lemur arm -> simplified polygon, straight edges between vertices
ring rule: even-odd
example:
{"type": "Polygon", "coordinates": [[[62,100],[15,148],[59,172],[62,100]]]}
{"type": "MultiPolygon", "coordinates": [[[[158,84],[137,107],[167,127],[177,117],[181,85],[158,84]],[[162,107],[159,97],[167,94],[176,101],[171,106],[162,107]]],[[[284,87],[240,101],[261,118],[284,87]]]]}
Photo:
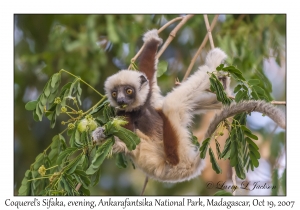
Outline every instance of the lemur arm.
{"type": "Polygon", "coordinates": [[[157,80],[156,76],[157,70],[157,66],[158,60],[156,59],[156,55],[158,47],[158,46],[162,44],[162,40],[158,35],[157,29],[152,29],[144,34],[143,39],[143,40],[145,44],[144,48],[139,58],[139,71],[144,72],[149,81],[150,91],[150,101],[152,105],[156,108],[160,108],[162,104],[162,100],[163,98],[161,94],[159,86],[157,84],[157,80]]]}

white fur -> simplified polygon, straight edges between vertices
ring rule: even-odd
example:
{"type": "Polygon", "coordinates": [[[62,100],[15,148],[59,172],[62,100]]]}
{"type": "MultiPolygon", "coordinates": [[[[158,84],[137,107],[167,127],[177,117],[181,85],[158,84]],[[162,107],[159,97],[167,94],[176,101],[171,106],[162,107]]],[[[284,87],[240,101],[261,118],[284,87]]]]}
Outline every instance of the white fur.
{"type": "Polygon", "coordinates": [[[144,83],[141,87],[140,80],[140,76],[143,75],[146,77],[143,73],[137,71],[129,70],[122,70],[117,73],[109,77],[106,81],[104,85],[105,92],[112,106],[117,107],[118,105],[112,97],[111,94],[111,90],[115,87],[119,85],[130,85],[134,87],[136,92],[136,98],[134,103],[129,106],[125,108],[125,111],[131,111],[140,106],[144,104],[147,98],[147,96],[149,92],[149,86],[148,82],[144,83]]]}
{"type": "Polygon", "coordinates": [[[162,40],[158,35],[158,31],[157,29],[153,29],[151,30],[150,30],[144,34],[143,39],[144,43],[145,43],[151,40],[152,39],[158,40],[160,43],[161,45],[163,41],[162,40]]]}

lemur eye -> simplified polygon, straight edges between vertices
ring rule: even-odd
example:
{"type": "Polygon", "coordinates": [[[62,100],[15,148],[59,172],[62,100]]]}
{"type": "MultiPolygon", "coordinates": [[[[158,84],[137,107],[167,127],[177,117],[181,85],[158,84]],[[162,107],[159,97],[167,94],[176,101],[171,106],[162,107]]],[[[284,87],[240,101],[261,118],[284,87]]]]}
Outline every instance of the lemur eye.
{"type": "Polygon", "coordinates": [[[133,93],[133,90],[129,88],[126,90],[127,95],[128,94],[129,95],[133,93]]]}
{"type": "Polygon", "coordinates": [[[114,99],[117,95],[117,91],[116,93],[115,91],[111,93],[112,97],[114,97],[114,99]]]}

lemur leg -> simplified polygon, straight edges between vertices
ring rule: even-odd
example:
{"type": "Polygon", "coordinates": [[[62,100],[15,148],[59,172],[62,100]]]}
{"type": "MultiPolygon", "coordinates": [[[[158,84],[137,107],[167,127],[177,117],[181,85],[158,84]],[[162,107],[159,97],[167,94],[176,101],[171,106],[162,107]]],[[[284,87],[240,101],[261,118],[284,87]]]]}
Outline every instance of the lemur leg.
{"type": "MultiPolygon", "coordinates": [[[[216,71],[216,67],[220,65],[227,56],[223,51],[216,47],[207,54],[205,65],[201,66],[197,71],[179,86],[167,95],[164,101],[163,106],[163,112],[170,117],[177,116],[176,121],[181,123],[181,125],[185,126],[190,124],[192,117],[191,112],[198,111],[210,109],[218,109],[222,108],[222,104],[218,102],[215,94],[207,91],[210,87],[209,75],[206,73],[216,71]]],[[[223,84],[225,88],[229,90],[229,79],[223,77],[225,76],[220,76],[220,79],[223,84]]]]}
{"type": "Polygon", "coordinates": [[[222,61],[226,58],[226,54],[220,49],[216,48],[208,53],[205,65],[201,66],[198,71],[197,71],[179,86],[166,96],[163,104],[162,113],[162,117],[164,121],[164,147],[167,158],[167,161],[176,166],[181,161],[191,161],[195,158],[196,152],[190,152],[193,150],[194,146],[191,141],[189,127],[192,121],[194,111],[213,109],[219,109],[222,107],[221,103],[217,101],[215,94],[205,91],[210,88],[209,75],[206,73],[216,71],[216,67],[220,65],[222,61]]]}

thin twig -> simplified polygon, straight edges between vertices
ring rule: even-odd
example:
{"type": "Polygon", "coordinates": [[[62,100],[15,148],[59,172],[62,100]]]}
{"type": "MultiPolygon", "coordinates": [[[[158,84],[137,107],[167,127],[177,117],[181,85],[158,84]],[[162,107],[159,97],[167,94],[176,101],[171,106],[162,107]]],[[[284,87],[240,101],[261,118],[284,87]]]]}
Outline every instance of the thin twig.
{"type": "Polygon", "coordinates": [[[211,49],[214,49],[215,48],[214,45],[213,39],[211,31],[210,26],[208,19],[208,16],[206,15],[204,15],[204,19],[207,31],[208,34],[211,47],[211,49]]]}
{"type": "MultiPolygon", "coordinates": [[[[205,45],[208,39],[208,33],[207,33],[198,50],[191,61],[190,66],[189,64],[188,70],[187,70],[183,79],[183,81],[186,80],[189,75],[194,64],[198,56],[199,56],[202,49],[205,45]]],[[[218,16],[220,15],[216,15],[213,20],[212,22],[210,31],[212,31],[214,28],[218,19],[218,16]]]]}
{"type": "Polygon", "coordinates": [[[194,16],[195,15],[188,15],[184,17],[183,18],[179,24],[172,30],[168,38],[165,42],[164,44],[159,51],[156,56],[157,60],[159,58],[171,42],[174,38],[179,30],[188,20],[194,16]]]}
{"type": "MultiPolygon", "coordinates": [[[[183,19],[185,17],[179,17],[175,18],[165,24],[158,30],[158,34],[168,27],[169,26],[175,22],[183,19]]],[[[128,68],[128,69],[132,69],[133,64],[140,55],[142,51],[144,48],[144,43],[143,45],[135,56],[131,59],[131,63],[129,67],[128,68]]]]}
{"type": "Polygon", "coordinates": [[[234,186],[234,191],[231,193],[234,195],[236,195],[237,182],[236,181],[236,172],[234,167],[232,167],[232,180],[233,184],[235,187],[234,186]]]}
{"type": "Polygon", "coordinates": [[[162,32],[162,31],[175,22],[183,19],[185,17],[177,17],[168,22],[158,30],[158,33],[162,32]]]}
{"type": "Polygon", "coordinates": [[[278,105],[286,105],[286,101],[274,101],[270,102],[271,104],[278,105]]]}
{"type": "Polygon", "coordinates": [[[142,191],[140,195],[143,196],[144,194],[145,189],[148,182],[148,176],[146,176],[143,187],[142,191]]]}

